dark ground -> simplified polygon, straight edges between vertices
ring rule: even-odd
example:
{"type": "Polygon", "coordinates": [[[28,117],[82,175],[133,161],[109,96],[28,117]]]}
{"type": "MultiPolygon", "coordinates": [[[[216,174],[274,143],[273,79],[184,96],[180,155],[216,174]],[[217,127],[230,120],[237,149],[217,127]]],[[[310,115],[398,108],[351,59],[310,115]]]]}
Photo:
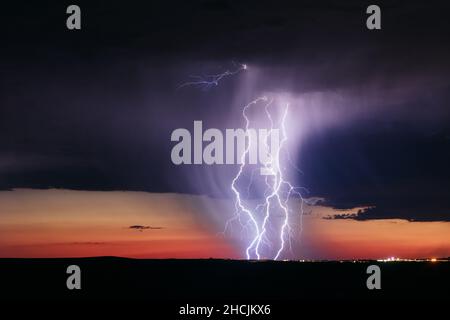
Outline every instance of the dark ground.
{"type": "Polygon", "coordinates": [[[0,259],[0,281],[4,299],[47,299],[70,300],[139,299],[155,301],[209,301],[213,302],[240,301],[291,301],[374,300],[450,300],[450,262],[397,262],[393,263],[369,262],[256,262],[225,260],[138,260],[108,257],[100,258],[66,259],[0,259]],[[82,290],[71,290],[66,289],[66,268],[73,263],[81,267],[82,290]],[[367,290],[366,285],[366,269],[369,264],[378,264],[381,268],[381,290],[367,290]]]}
{"type": "Polygon", "coordinates": [[[423,314],[427,319],[436,315],[448,314],[448,303],[450,299],[450,262],[407,262],[381,263],[373,261],[355,262],[258,262],[223,260],[138,260],[108,257],[76,259],[0,259],[0,310],[11,309],[16,316],[23,313],[63,319],[69,316],[83,319],[97,315],[104,320],[110,312],[114,318],[131,318],[192,320],[213,319],[229,320],[242,319],[302,319],[313,314],[315,318],[335,319],[340,317],[361,319],[367,316],[383,318],[387,316],[402,319],[423,314]],[[223,315],[226,305],[243,305],[270,305],[270,315],[223,315]],[[367,290],[366,285],[366,269],[371,263],[381,266],[381,290],[367,290]],[[66,285],[66,268],[74,263],[81,268],[81,290],[67,290],[66,285]],[[187,306],[213,306],[215,311],[211,318],[204,315],[180,315],[180,309],[187,306]]]}

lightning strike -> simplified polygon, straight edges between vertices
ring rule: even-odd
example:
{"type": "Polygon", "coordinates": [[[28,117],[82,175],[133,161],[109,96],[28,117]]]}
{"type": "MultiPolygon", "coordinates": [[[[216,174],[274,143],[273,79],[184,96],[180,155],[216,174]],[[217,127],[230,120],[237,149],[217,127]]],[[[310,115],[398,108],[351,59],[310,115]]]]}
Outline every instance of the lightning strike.
{"type": "MultiPolygon", "coordinates": [[[[234,231],[234,224],[239,224],[241,235],[248,243],[245,252],[247,259],[271,259],[278,260],[284,253],[288,246],[292,248],[291,244],[294,229],[290,217],[295,213],[289,205],[289,200],[295,197],[300,200],[299,210],[300,232],[301,232],[304,200],[300,192],[300,188],[293,185],[287,180],[285,172],[287,165],[301,172],[292,161],[287,146],[288,137],[285,125],[289,109],[289,104],[281,105],[281,116],[275,117],[271,110],[274,99],[263,96],[252,101],[242,109],[242,116],[245,122],[245,133],[247,141],[239,162],[239,170],[232,180],[230,188],[235,198],[234,209],[234,215],[226,222],[223,234],[234,231]],[[265,138],[262,142],[265,148],[266,160],[261,162],[258,169],[251,160],[250,154],[253,149],[258,147],[258,140],[254,141],[254,136],[250,134],[251,129],[251,121],[248,113],[250,109],[258,107],[260,103],[264,105],[264,112],[266,119],[271,125],[265,138]],[[269,145],[268,141],[271,136],[275,137],[275,131],[281,131],[281,138],[280,143],[269,145]],[[257,189],[263,201],[255,205],[251,193],[252,188],[257,189]],[[246,182],[246,177],[249,181],[245,188],[242,187],[242,181],[246,182]],[[259,168],[260,176],[254,175],[259,168]],[[250,170],[250,178],[247,177],[250,170]]],[[[237,74],[248,69],[247,64],[239,64],[235,70],[228,70],[220,74],[201,76],[191,76],[194,80],[181,84],[178,88],[193,86],[205,90],[218,86],[220,81],[226,78],[237,74]]]]}
{"type": "Polygon", "coordinates": [[[178,87],[178,89],[189,86],[193,86],[198,87],[203,90],[207,90],[213,87],[218,86],[220,81],[223,79],[237,74],[248,69],[248,66],[245,64],[239,64],[235,70],[227,70],[224,72],[219,74],[199,76],[195,75],[191,75],[192,81],[185,82],[178,87]]]}
{"type": "Polygon", "coordinates": [[[270,130],[264,142],[268,155],[268,160],[262,164],[261,173],[263,180],[260,185],[264,185],[263,197],[264,201],[254,206],[249,198],[251,186],[257,184],[254,177],[255,169],[251,170],[250,180],[246,188],[246,200],[238,185],[240,180],[244,178],[245,172],[250,165],[246,159],[254,143],[249,135],[246,147],[241,157],[241,164],[238,171],[231,184],[231,189],[235,197],[235,215],[226,223],[225,231],[234,221],[238,221],[250,240],[246,250],[247,259],[255,259],[269,258],[278,260],[287,248],[287,242],[291,246],[292,235],[293,231],[289,217],[293,214],[292,210],[289,206],[289,200],[294,197],[300,198],[300,225],[303,212],[303,199],[298,187],[293,186],[285,177],[285,168],[283,161],[291,162],[289,153],[286,147],[288,137],[285,124],[289,109],[289,104],[284,105],[281,117],[277,124],[280,128],[275,128],[276,124],[270,109],[274,101],[264,96],[254,100],[243,108],[242,115],[245,121],[245,131],[250,130],[250,120],[247,113],[250,108],[260,103],[264,103],[264,111],[270,123],[270,130]],[[274,129],[281,129],[281,142],[275,150],[270,149],[267,141],[274,129]],[[276,219],[281,217],[281,223],[276,219]]]}

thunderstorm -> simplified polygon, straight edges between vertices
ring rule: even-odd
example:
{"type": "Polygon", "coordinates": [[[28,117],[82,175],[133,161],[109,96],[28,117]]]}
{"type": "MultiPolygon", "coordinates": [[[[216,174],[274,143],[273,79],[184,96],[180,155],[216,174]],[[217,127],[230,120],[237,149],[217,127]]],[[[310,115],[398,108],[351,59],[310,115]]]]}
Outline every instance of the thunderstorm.
{"type": "Polygon", "coordinates": [[[300,192],[300,188],[294,186],[287,180],[285,172],[287,170],[286,163],[290,158],[286,145],[288,138],[285,124],[289,109],[289,103],[282,106],[282,113],[279,120],[275,121],[271,111],[274,100],[265,96],[255,99],[243,108],[242,115],[245,121],[245,131],[250,130],[251,122],[247,113],[250,108],[261,105],[270,124],[269,137],[271,131],[277,129],[281,130],[281,140],[276,149],[271,151],[265,140],[269,160],[261,164],[261,176],[258,181],[263,187],[260,193],[262,201],[254,205],[249,196],[249,191],[257,182],[254,173],[256,169],[251,167],[247,159],[250,149],[255,147],[250,135],[248,135],[248,142],[241,158],[241,163],[238,172],[232,181],[230,187],[235,197],[235,212],[232,218],[226,223],[225,231],[237,221],[250,239],[246,251],[246,259],[271,259],[278,260],[290,244],[293,237],[293,227],[290,222],[290,217],[293,213],[288,201],[296,197],[300,202],[299,212],[300,220],[303,213],[303,198],[300,192]],[[248,183],[243,189],[241,181],[247,178],[248,183]],[[251,172],[249,179],[245,176],[247,171],[251,172]]]}

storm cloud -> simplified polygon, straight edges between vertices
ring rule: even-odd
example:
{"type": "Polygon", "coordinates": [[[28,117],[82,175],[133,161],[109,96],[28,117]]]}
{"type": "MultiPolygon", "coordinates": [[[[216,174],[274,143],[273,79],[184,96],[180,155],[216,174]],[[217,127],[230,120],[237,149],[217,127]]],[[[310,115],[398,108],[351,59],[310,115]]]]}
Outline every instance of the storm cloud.
{"type": "MultiPolygon", "coordinates": [[[[328,205],[336,208],[373,207],[351,218],[360,219],[399,218],[422,221],[450,220],[450,104],[449,22],[443,2],[433,1],[427,3],[398,1],[380,2],[383,13],[383,29],[372,33],[365,28],[365,9],[369,3],[357,1],[306,1],[298,8],[299,4],[264,1],[199,1],[186,2],[158,1],[152,5],[142,2],[125,7],[119,2],[108,2],[107,6],[81,1],[83,28],[77,34],[64,29],[64,4],[45,6],[46,1],[27,5],[27,11],[12,4],[5,5],[3,45],[0,62],[0,188],[61,188],[85,190],[122,190],[191,193],[227,196],[226,186],[206,177],[219,175],[211,167],[175,167],[170,160],[170,133],[176,128],[190,128],[194,120],[203,119],[212,127],[241,126],[240,110],[244,104],[264,92],[289,94],[293,101],[291,122],[300,128],[296,164],[304,172],[296,176],[298,183],[309,190],[308,196],[324,197],[328,205]],[[176,88],[191,75],[212,74],[229,69],[234,61],[248,64],[250,70],[223,80],[219,87],[206,91],[176,88]]],[[[234,168],[218,168],[222,175],[227,176],[234,168]]]]}

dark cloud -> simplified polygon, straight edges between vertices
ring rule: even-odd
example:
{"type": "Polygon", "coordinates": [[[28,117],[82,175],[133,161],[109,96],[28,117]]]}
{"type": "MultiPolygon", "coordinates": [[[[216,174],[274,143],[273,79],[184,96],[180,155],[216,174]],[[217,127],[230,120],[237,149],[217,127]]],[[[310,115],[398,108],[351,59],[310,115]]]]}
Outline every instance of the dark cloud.
{"type": "Polygon", "coordinates": [[[156,227],[141,225],[132,225],[127,228],[137,230],[141,232],[145,230],[159,230],[164,228],[162,227],[156,227]]]}
{"type": "Polygon", "coordinates": [[[299,184],[308,188],[311,196],[325,197],[329,205],[338,208],[365,206],[375,207],[353,218],[362,219],[388,217],[415,220],[449,220],[449,200],[450,70],[450,23],[447,4],[442,1],[379,1],[382,11],[382,31],[370,32],[365,27],[365,8],[372,2],[360,1],[207,1],[160,1],[126,3],[79,1],[83,14],[82,31],[72,32],[65,29],[65,3],[5,4],[2,8],[2,47],[0,63],[0,189],[25,188],[62,188],[86,190],[141,190],[155,192],[209,193],[221,188],[206,181],[204,168],[174,167],[170,161],[170,133],[175,128],[191,126],[194,119],[207,119],[211,127],[220,127],[237,110],[231,109],[255,97],[243,95],[239,100],[234,93],[251,79],[255,91],[285,90],[297,94],[313,94],[320,103],[305,103],[307,118],[298,118],[299,126],[311,128],[300,150],[298,165],[304,173],[298,176],[299,184]],[[208,74],[226,69],[232,60],[244,62],[255,69],[256,75],[245,74],[223,81],[218,91],[175,90],[190,74],[208,74]],[[326,126],[316,115],[326,115],[335,126],[326,126]]]}
{"type": "Polygon", "coordinates": [[[355,215],[338,215],[334,218],[349,218],[361,220],[398,218],[417,221],[450,221],[450,169],[447,164],[450,160],[450,147],[445,132],[431,132],[405,127],[397,123],[380,123],[376,126],[365,123],[359,126],[326,132],[312,141],[301,156],[304,174],[301,178],[303,183],[326,198],[325,204],[338,209],[347,209],[357,207],[372,207],[355,215]]]}
{"type": "Polygon", "coordinates": [[[372,207],[361,210],[354,214],[338,214],[325,217],[325,219],[351,219],[360,221],[382,219],[402,219],[410,221],[422,222],[441,221],[450,222],[449,205],[443,207],[442,203],[434,204],[436,203],[418,203],[414,202],[406,204],[402,203],[391,205],[379,205],[379,207],[372,207]]]}

